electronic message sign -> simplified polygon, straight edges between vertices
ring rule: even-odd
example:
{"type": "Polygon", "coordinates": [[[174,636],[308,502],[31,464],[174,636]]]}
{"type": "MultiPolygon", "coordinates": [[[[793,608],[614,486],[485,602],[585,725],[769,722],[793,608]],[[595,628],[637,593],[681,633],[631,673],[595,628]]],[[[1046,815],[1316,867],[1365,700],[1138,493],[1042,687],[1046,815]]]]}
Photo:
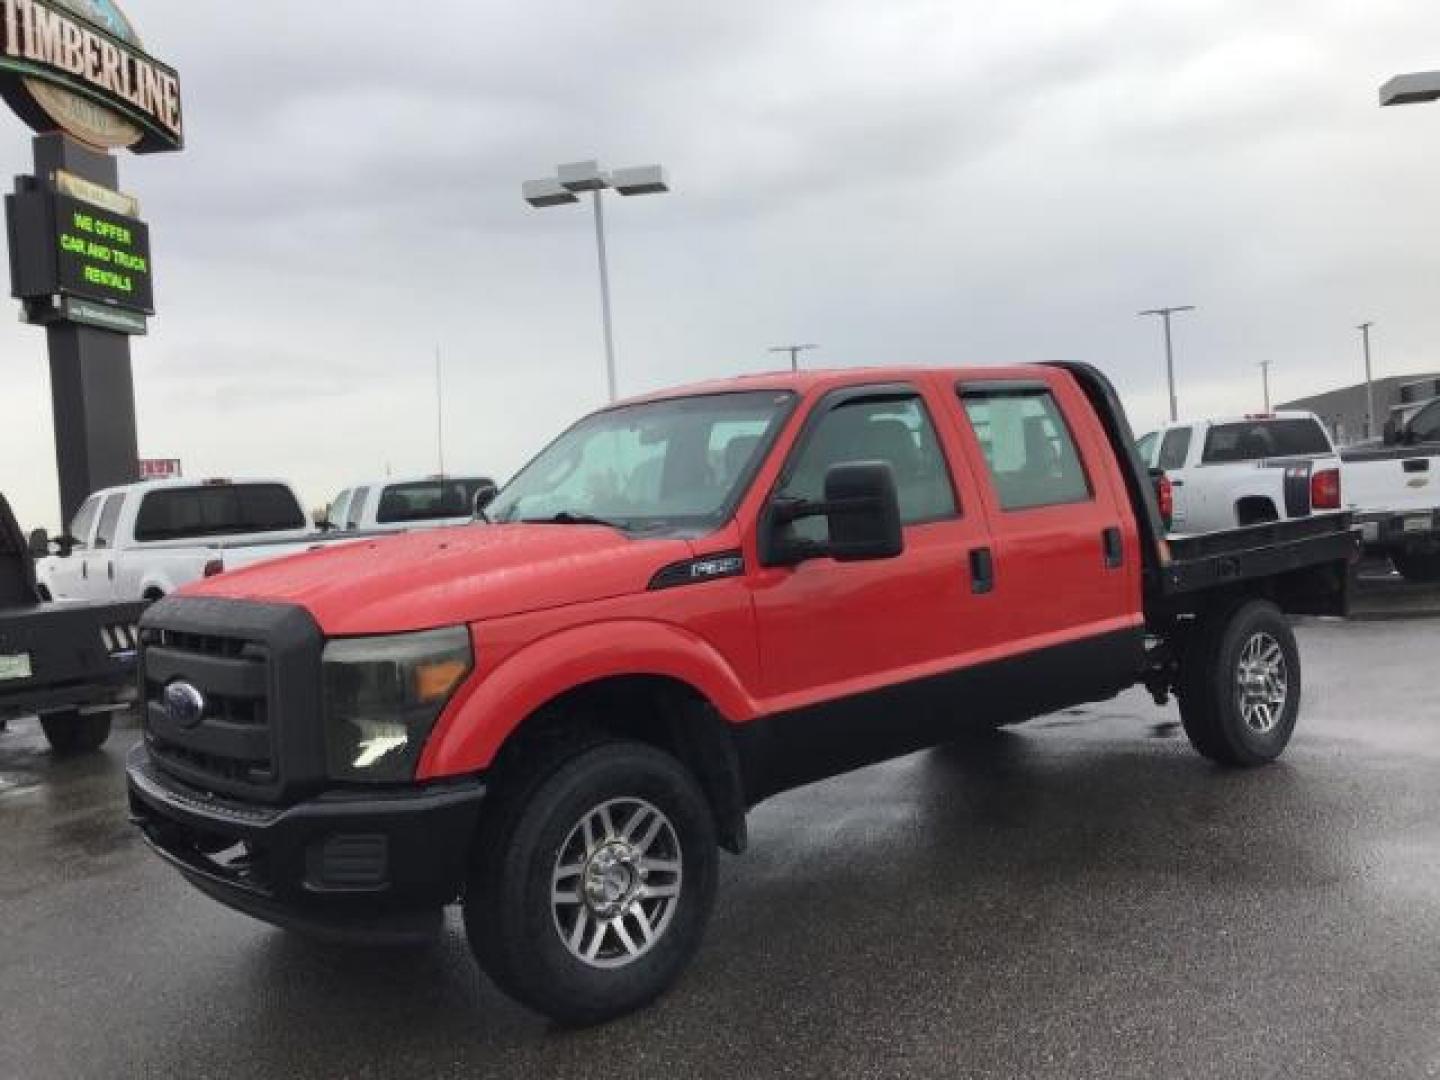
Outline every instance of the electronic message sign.
{"type": "Polygon", "coordinates": [[[153,314],[154,307],[148,227],[137,219],[120,216],[69,196],[56,194],[54,200],[54,243],[57,256],[57,291],[60,295],[91,299],[153,314]]]}
{"type": "MultiPolygon", "coordinates": [[[[139,219],[45,186],[7,196],[7,217],[11,235],[12,291],[21,299],[57,297],[92,302],[90,306],[80,305],[81,321],[96,324],[94,319],[82,317],[97,304],[134,313],[155,313],[148,226],[139,219]]],[[[109,319],[112,328],[122,328],[109,319]]]]}

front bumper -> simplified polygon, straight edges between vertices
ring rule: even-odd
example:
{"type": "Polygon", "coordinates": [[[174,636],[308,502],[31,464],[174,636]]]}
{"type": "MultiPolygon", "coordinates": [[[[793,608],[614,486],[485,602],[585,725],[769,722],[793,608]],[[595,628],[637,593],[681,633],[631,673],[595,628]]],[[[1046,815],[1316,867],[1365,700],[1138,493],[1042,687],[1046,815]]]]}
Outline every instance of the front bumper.
{"type": "Polygon", "coordinates": [[[405,941],[429,936],[438,925],[441,908],[459,897],[468,868],[474,834],[487,788],[477,779],[389,793],[336,791],[287,806],[268,806],[222,799],[183,784],[157,767],[143,745],[133,748],[126,765],[131,818],[150,846],[197,888],[226,905],[267,922],[338,940],[405,941]]]}

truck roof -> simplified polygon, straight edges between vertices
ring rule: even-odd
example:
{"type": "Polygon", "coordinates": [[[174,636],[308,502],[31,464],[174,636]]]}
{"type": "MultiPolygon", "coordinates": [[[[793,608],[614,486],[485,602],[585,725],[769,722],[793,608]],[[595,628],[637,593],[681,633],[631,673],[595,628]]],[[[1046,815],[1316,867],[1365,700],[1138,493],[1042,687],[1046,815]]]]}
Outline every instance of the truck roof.
{"type": "Polygon", "coordinates": [[[1191,427],[1204,424],[1212,426],[1286,420],[1319,420],[1314,412],[1298,410],[1278,410],[1273,412],[1238,415],[1209,417],[1201,419],[1181,420],[1164,424],[1160,430],[1166,430],[1183,427],[1191,427]]]}
{"type": "Polygon", "coordinates": [[[943,377],[959,380],[969,378],[990,380],[1033,377],[1034,367],[1052,367],[1048,364],[1014,364],[993,366],[870,366],[808,370],[797,373],[785,370],[746,375],[679,386],[635,396],[615,403],[614,408],[640,403],[707,394],[752,391],[788,391],[803,394],[862,383],[905,381],[943,377]]]}
{"type": "Polygon", "coordinates": [[[139,481],[123,485],[118,485],[96,491],[89,497],[104,496],[119,492],[132,493],[143,493],[156,490],[265,484],[282,486],[293,491],[293,486],[286,480],[275,478],[266,478],[242,477],[240,478],[173,478],[139,481]]]}

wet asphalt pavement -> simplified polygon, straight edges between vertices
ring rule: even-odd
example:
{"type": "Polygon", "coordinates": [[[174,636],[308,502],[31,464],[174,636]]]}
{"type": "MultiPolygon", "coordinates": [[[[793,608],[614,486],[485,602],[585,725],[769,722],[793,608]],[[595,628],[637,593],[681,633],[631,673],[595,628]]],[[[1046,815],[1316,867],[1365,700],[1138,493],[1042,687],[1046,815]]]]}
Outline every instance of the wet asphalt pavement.
{"type": "Polygon", "coordinates": [[[1143,694],[1041,720],[992,738],[916,755],[777,798],[752,814],[752,851],[724,861],[720,900],[699,960],[675,991],[647,1012],[592,1031],[560,1031],[505,999],[474,969],[455,918],[435,946],[413,951],[342,950],[312,945],[215,906],[148,854],[125,821],[121,762],[136,733],[121,730],[100,756],[57,763],[32,722],[0,736],[0,1077],[685,1077],[787,1076],[1184,1077],[1426,1077],[1440,1072],[1440,620],[1304,624],[1306,700],[1295,742],[1281,764],[1253,772],[1221,772],[1190,752],[1172,708],[1156,709],[1143,694]]]}

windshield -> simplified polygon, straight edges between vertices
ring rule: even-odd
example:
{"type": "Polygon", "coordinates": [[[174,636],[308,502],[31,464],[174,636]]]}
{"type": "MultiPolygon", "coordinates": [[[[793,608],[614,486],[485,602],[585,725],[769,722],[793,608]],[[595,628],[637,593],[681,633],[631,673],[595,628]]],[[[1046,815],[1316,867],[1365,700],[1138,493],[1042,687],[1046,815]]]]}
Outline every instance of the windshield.
{"type": "Polygon", "coordinates": [[[760,391],[679,398],[612,409],[587,417],[560,437],[523,469],[495,500],[487,513],[492,522],[538,521],[564,523],[599,520],[627,530],[656,529],[690,530],[717,526],[729,516],[793,401],[789,392],[760,391]]]}

